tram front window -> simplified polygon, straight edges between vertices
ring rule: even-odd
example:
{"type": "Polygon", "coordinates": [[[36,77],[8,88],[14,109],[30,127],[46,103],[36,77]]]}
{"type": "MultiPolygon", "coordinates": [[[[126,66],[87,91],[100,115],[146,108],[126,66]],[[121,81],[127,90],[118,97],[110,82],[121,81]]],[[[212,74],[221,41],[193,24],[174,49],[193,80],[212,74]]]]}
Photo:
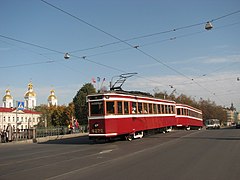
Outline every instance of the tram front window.
{"type": "Polygon", "coordinates": [[[107,113],[108,114],[115,114],[114,107],[114,102],[112,101],[110,101],[106,103],[107,113]]]}
{"type": "Polygon", "coordinates": [[[99,102],[91,102],[90,111],[90,115],[93,116],[99,115],[103,115],[103,102],[101,101],[97,101],[99,102]]]}

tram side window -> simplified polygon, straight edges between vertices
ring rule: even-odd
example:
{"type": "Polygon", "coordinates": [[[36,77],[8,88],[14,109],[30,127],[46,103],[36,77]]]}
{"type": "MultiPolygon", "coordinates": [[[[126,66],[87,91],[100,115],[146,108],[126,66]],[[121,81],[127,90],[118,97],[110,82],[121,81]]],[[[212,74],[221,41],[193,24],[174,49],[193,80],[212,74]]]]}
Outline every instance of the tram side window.
{"type": "Polygon", "coordinates": [[[181,109],[179,108],[177,108],[177,115],[181,115],[181,109]]]}
{"type": "Polygon", "coordinates": [[[174,114],[175,114],[175,110],[174,106],[171,106],[171,113],[174,114]]]}
{"type": "Polygon", "coordinates": [[[166,105],[166,113],[169,114],[170,112],[170,106],[168,105],[166,105]]]}
{"type": "Polygon", "coordinates": [[[189,110],[189,116],[194,117],[195,117],[195,112],[194,112],[191,110],[189,110]]]}
{"type": "Polygon", "coordinates": [[[91,102],[90,108],[90,112],[91,116],[98,115],[103,115],[103,102],[101,101],[97,102],[91,102]]]}
{"type": "Polygon", "coordinates": [[[153,104],[149,104],[149,113],[152,114],[153,112],[153,104]]]}
{"type": "Polygon", "coordinates": [[[161,114],[161,108],[160,104],[157,105],[158,111],[158,113],[161,114]]]}
{"type": "Polygon", "coordinates": [[[162,103],[161,105],[161,110],[162,114],[165,114],[165,107],[162,103]]]}
{"type": "Polygon", "coordinates": [[[183,109],[183,115],[187,115],[187,110],[185,109],[183,109]]]}
{"type": "Polygon", "coordinates": [[[138,113],[142,114],[143,112],[143,110],[142,103],[138,103],[138,113]]]}
{"type": "Polygon", "coordinates": [[[124,102],[124,114],[129,114],[129,102],[124,102]]]}
{"type": "Polygon", "coordinates": [[[115,114],[114,107],[114,101],[108,101],[107,103],[106,101],[106,106],[107,114],[115,114]]]}
{"type": "Polygon", "coordinates": [[[156,114],[157,114],[158,110],[157,112],[157,105],[155,104],[153,104],[153,113],[156,114]]]}
{"type": "Polygon", "coordinates": [[[147,114],[148,114],[148,104],[146,103],[144,103],[144,113],[147,114]]]}
{"type": "Polygon", "coordinates": [[[118,114],[123,114],[123,110],[122,101],[118,101],[117,104],[118,114]]]}
{"type": "Polygon", "coordinates": [[[136,102],[132,102],[132,114],[136,114],[137,113],[137,109],[136,102]]]}

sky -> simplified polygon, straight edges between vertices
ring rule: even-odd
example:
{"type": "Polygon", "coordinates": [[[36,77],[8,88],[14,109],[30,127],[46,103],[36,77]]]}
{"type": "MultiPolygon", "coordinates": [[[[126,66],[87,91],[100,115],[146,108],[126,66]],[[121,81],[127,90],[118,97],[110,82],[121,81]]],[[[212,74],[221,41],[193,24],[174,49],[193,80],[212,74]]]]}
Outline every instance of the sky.
{"type": "Polygon", "coordinates": [[[126,80],[122,87],[125,90],[150,92],[148,93],[161,92],[173,93],[177,96],[184,94],[197,100],[202,99],[214,101],[218,105],[230,108],[231,102],[240,111],[240,0],[183,0],[179,1],[175,0],[164,1],[160,0],[123,0],[119,1],[105,0],[90,0],[86,1],[80,0],[10,0],[6,1],[0,0],[0,97],[4,97],[6,89],[10,89],[11,94],[16,101],[23,101],[29,81],[33,83],[33,88],[37,95],[37,105],[46,104],[51,89],[55,90],[58,101],[61,105],[70,103],[77,92],[84,84],[91,83],[93,78],[100,81],[93,84],[97,89],[103,86],[109,87],[110,81],[115,81],[120,74],[129,73],[138,73],[126,80]],[[213,28],[209,30],[204,29],[207,22],[211,22],[213,28]],[[64,53],[69,53],[70,59],[64,59],[64,53]]]}

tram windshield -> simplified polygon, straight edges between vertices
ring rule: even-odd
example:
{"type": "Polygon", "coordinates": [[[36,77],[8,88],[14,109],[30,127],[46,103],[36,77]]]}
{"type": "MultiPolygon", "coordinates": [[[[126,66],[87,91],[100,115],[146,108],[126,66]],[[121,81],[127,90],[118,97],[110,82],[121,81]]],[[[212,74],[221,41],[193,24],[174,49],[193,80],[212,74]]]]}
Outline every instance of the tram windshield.
{"type": "Polygon", "coordinates": [[[103,101],[98,101],[96,102],[91,102],[90,107],[90,116],[103,115],[103,108],[104,110],[103,105],[103,101]]]}

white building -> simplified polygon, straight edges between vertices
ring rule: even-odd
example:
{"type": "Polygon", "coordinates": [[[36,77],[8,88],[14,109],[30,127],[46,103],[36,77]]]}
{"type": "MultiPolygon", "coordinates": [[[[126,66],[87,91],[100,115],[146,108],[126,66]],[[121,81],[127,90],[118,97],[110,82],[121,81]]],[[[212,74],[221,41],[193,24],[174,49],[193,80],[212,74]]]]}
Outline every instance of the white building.
{"type": "Polygon", "coordinates": [[[28,90],[25,94],[24,96],[25,102],[25,106],[23,110],[18,109],[17,111],[15,106],[13,109],[13,98],[10,93],[9,89],[6,90],[6,93],[3,98],[3,107],[0,107],[0,128],[1,130],[5,130],[8,124],[12,124],[11,125],[15,131],[16,127],[21,130],[31,128],[35,126],[39,123],[41,114],[42,113],[31,110],[36,107],[36,94],[33,90],[33,86],[31,82],[28,85],[28,90]]]}
{"type": "Polygon", "coordinates": [[[35,126],[39,123],[41,114],[42,113],[34,111],[25,109],[23,110],[17,110],[16,112],[16,108],[14,108],[0,107],[0,129],[5,130],[6,130],[7,125],[9,124],[13,127],[14,131],[16,126],[19,130],[22,130],[34,127],[35,126]]]}
{"type": "Polygon", "coordinates": [[[53,106],[57,106],[58,105],[58,101],[56,95],[55,96],[55,92],[56,91],[52,90],[51,89],[50,94],[48,98],[48,107],[53,106]]]}

